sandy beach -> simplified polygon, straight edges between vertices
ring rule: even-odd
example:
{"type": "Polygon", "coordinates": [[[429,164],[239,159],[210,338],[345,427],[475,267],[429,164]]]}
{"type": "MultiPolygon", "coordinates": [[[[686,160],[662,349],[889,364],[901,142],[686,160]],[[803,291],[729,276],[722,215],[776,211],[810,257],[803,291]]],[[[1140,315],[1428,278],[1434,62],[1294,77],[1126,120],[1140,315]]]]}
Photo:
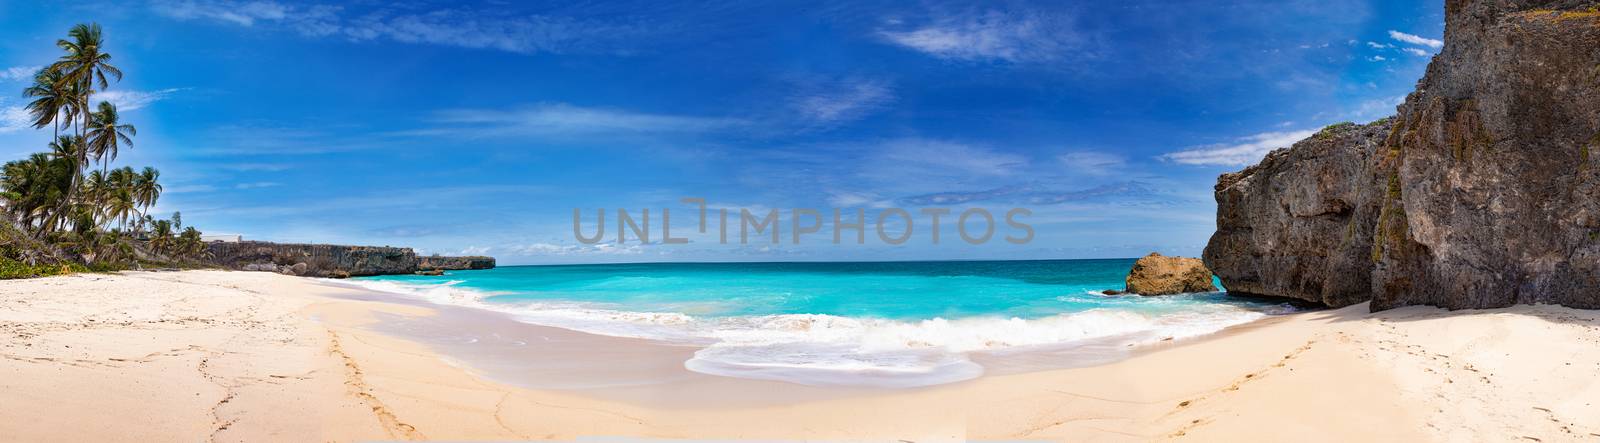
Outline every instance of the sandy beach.
{"type": "Polygon", "coordinates": [[[1366,305],[1280,316],[1202,338],[1166,342],[1121,361],[1090,367],[986,376],[966,382],[915,389],[843,389],[717,377],[685,371],[680,364],[694,349],[527,325],[494,314],[393,300],[391,296],[270,273],[189,271],[76,275],[5,282],[0,291],[0,436],[17,441],[190,441],[535,440],[602,436],[643,438],[950,441],[972,439],[1103,441],[1193,440],[1332,441],[1595,441],[1600,437],[1600,313],[1548,306],[1453,312],[1417,306],[1368,315],[1366,305]],[[450,346],[451,333],[469,327],[520,345],[450,346]]]}

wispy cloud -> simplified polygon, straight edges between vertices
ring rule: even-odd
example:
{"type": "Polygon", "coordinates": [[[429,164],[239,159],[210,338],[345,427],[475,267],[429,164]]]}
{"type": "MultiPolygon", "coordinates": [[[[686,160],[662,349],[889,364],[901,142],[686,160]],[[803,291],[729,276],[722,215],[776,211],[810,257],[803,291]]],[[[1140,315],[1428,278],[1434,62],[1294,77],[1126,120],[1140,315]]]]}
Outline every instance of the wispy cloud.
{"type": "Polygon", "coordinates": [[[264,188],[280,186],[282,185],[282,183],[272,182],[251,182],[247,183],[241,183],[234,185],[235,189],[243,190],[264,188]]]}
{"type": "Polygon", "coordinates": [[[461,109],[441,111],[435,115],[433,121],[444,126],[405,132],[409,135],[455,135],[464,133],[485,136],[531,135],[639,134],[692,133],[723,129],[743,125],[742,121],[736,119],[647,113],[601,108],[582,107],[559,103],[503,110],[497,109],[461,109]]]}
{"type": "Polygon", "coordinates": [[[1059,155],[1057,158],[1062,164],[1075,172],[1097,175],[1119,172],[1117,170],[1126,166],[1126,159],[1120,155],[1102,152],[1090,151],[1075,151],[1059,155]]]}
{"type": "MultiPolygon", "coordinates": [[[[543,193],[547,188],[536,186],[514,185],[467,185],[408,189],[406,194],[414,199],[395,200],[388,193],[370,193],[359,195],[326,198],[308,202],[304,201],[288,202],[278,206],[257,204],[230,198],[218,201],[218,206],[197,208],[192,210],[195,215],[241,217],[275,217],[312,214],[383,214],[401,210],[416,211],[415,201],[447,202],[458,205],[477,204],[487,201],[502,201],[508,198],[525,198],[534,193],[543,193]]],[[[206,192],[215,188],[205,189],[196,189],[195,192],[206,192]]],[[[184,209],[184,213],[190,213],[191,209],[184,209]]]]}
{"type": "Polygon", "coordinates": [[[1050,189],[1038,184],[1015,185],[972,192],[947,192],[912,196],[899,199],[900,204],[916,206],[941,205],[956,205],[994,201],[1024,203],[1034,205],[1047,205],[1090,201],[1147,204],[1154,202],[1171,202],[1172,199],[1163,197],[1149,187],[1146,183],[1135,181],[1126,181],[1106,184],[1074,191],[1063,191],[1050,189]]]}
{"type": "Polygon", "coordinates": [[[128,111],[142,108],[151,104],[166,99],[183,88],[169,88],[160,90],[148,91],[120,90],[113,90],[101,92],[94,95],[96,100],[113,103],[121,111],[128,111]]]}
{"type": "Polygon", "coordinates": [[[1369,41],[1365,43],[1370,47],[1374,49],[1385,49],[1394,48],[1393,44],[1373,42],[1374,41],[1369,41]]]}
{"type": "Polygon", "coordinates": [[[264,25],[280,26],[306,37],[338,37],[353,41],[387,41],[498,50],[523,54],[605,51],[620,45],[640,30],[634,24],[578,20],[567,17],[540,15],[510,15],[487,9],[447,8],[428,10],[382,8],[364,13],[355,13],[340,6],[292,4],[273,1],[182,0],[157,2],[152,9],[160,15],[179,20],[203,20],[250,27],[264,25]]]}
{"type": "Polygon", "coordinates": [[[816,125],[826,126],[838,123],[856,120],[883,108],[895,99],[893,91],[886,81],[859,79],[850,79],[817,86],[811,86],[791,97],[791,107],[805,120],[816,125]]]}
{"type": "Polygon", "coordinates": [[[0,70],[0,81],[16,81],[27,80],[33,78],[34,74],[42,68],[41,66],[15,66],[0,70]]]}
{"type": "Polygon", "coordinates": [[[1410,44],[1424,46],[1437,49],[1442,47],[1445,44],[1440,40],[1427,38],[1394,30],[1391,30],[1387,32],[1391,38],[1398,41],[1410,44]]]}
{"type": "Polygon", "coordinates": [[[226,170],[244,172],[260,171],[271,172],[283,171],[293,168],[294,165],[277,163],[232,163],[230,164],[217,164],[215,167],[226,170]]]}
{"type": "Polygon", "coordinates": [[[1416,48],[1403,48],[1402,51],[1416,56],[1425,57],[1430,55],[1430,53],[1424,50],[1416,48]]]}
{"type": "Polygon", "coordinates": [[[1315,134],[1318,130],[1303,130],[1284,132],[1265,132],[1244,137],[1232,143],[1205,146],[1164,154],[1158,158],[1181,164],[1198,165],[1241,166],[1257,162],[1272,150],[1290,146],[1294,143],[1315,134]]]}
{"type": "Polygon", "coordinates": [[[17,106],[13,105],[9,106],[0,103],[0,133],[7,133],[32,128],[32,119],[30,113],[22,106],[17,106]]]}
{"type": "Polygon", "coordinates": [[[1404,100],[1406,96],[1402,94],[1396,96],[1379,98],[1363,101],[1350,115],[1356,119],[1367,121],[1386,116],[1392,115],[1396,113],[1396,109],[1404,100]]]}
{"type": "Polygon", "coordinates": [[[1014,62],[1047,61],[1060,59],[1081,48],[1083,39],[1073,30],[1067,20],[1024,13],[1004,13],[993,11],[979,14],[957,14],[933,19],[930,23],[918,26],[905,26],[897,21],[890,23],[892,28],[877,32],[885,41],[944,59],[967,61],[999,61],[1014,62]]]}
{"type": "Polygon", "coordinates": [[[1006,176],[1018,172],[1026,163],[1026,159],[1018,155],[967,144],[947,141],[920,139],[901,139],[885,144],[873,163],[884,168],[886,173],[899,174],[946,175],[951,174],[975,176],[1006,176]]]}
{"type": "Polygon", "coordinates": [[[289,6],[269,1],[221,1],[182,0],[178,1],[160,1],[152,3],[152,9],[159,14],[182,20],[205,19],[227,22],[244,26],[252,26],[259,21],[282,21],[289,17],[291,12],[295,12],[289,6]]]}
{"type": "MultiPolygon", "coordinates": [[[[221,156],[237,162],[240,156],[268,155],[280,160],[285,155],[303,155],[353,151],[386,147],[392,147],[392,140],[375,139],[365,128],[357,126],[311,127],[291,123],[246,121],[209,128],[191,142],[197,146],[184,150],[188,154],[203,156],[221,156]]],[[[251,163],[236,163],[221,168],[236,171],[271,171],[278,164],[251,163]]]]}

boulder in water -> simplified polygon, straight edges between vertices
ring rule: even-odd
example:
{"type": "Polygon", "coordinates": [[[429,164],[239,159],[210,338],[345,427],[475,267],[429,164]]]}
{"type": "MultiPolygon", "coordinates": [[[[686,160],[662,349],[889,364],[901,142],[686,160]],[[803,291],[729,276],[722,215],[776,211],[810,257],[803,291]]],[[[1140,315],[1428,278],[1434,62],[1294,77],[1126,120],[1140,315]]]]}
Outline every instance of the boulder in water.
{"type": "Polygon", "coordinates": [[[1158,253],[1152,253],[1137,260],[1126,279],[1126,286],[1129,292],[1147,296],[1218,291],[1212,281],[1212,274],[1200,259],[1192,258],[1163,256],[1158,253]]]}

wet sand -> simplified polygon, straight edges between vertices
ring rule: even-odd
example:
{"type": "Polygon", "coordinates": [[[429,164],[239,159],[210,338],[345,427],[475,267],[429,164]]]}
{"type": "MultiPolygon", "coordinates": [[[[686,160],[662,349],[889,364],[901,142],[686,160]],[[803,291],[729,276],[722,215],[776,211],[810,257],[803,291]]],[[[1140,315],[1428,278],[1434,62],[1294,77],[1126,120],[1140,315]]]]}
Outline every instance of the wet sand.
{"type": "Polygon", "coordinates": [[[1368,315],[1364,306],[1283,316],[1199,339],[1166,341],[1114,362],[1070,369],[1002,371],[965,382],[915,389],[826,388],[702,375],[681,368],[692,348],[525,325],[498,314],[406,302],[314,280],[260,273],[190,271],[67,276],[0,283],[0,422],[0,436],[23,441],[210,441],[513,440],[617,436],[644,438],[951,441],[971,439],[1277,441],[1471,441],[1492,440],[1591,441],[1600,437],[1600,313],[1547,306],[1453,312],[1417,307],[1368,315]]]}

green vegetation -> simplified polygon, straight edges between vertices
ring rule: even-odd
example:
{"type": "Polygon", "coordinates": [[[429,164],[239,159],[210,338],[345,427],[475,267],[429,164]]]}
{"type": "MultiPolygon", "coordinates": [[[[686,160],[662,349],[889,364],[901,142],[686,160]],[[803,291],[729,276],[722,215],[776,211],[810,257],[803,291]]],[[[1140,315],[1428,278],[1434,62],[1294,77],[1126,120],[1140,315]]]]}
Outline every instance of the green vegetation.
{"type": "Polygon", "coordinates": [[[0,256],[0,279],[6,279],[27,278],[49,276],[89,271],[89,269],[80,264],[72,263],[60,265],[28,265],[18,261],[6,258],[0,256]]]}
{"type": "Polygon", "coordinates": [[[19,278],[88,271],[112,271],[149,264],[186,263],[206,253],[200,232],[193,227],[183,227],[180,216],[174,212],[172,220],[159,220],[148,214],[161,195],[160,174],[155,168],[111,167],[120,150],[132,147],[137,128],[122,121],[115,104],[103,101],[91,108],[93,94],[108,88],[111,80],[120,81],[124,73],[111,63],[112,55],[104,51],[103,32],[98,24],[81,24],[71,27],[66,38],[55,43],[64,55],[35,74],[32,84],[24,89],[30,121],[36,129],[51,128],[52,140],[45,151],[0,166],[0,278],[19,278]]]}
{"type": "Polygon", "coordinates": [[[1402,245],[1408,236],[1407,217],[1402,205],[1402,189],[1397,169],[1390,174],[1383,204],[1380,210],[1379,218],[1373,241],[1372,261],[1377,262],[1381,260],[1384,254],[1386,243],[1396,246],[1402,245]]]}
{"type": "Polygon", "coordinates": [[[1333,124],[1325,127],[1315,134],[1313,137],[1318,140],[1330,140],[1338,134],[1358,127],[1358,125],[1352,122],[1346,121],[1333,124]]]}

